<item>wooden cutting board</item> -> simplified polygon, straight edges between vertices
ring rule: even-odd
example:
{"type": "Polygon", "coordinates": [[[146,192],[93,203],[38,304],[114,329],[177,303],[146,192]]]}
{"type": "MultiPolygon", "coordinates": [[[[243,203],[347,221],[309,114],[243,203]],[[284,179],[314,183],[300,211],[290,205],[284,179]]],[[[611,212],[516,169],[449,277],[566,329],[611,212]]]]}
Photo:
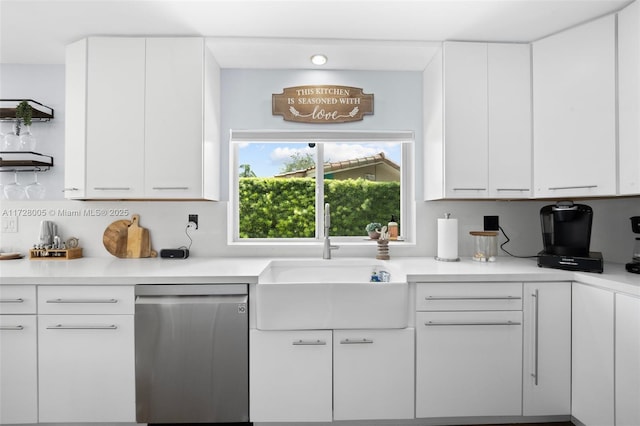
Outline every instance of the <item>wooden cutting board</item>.
{"type": "Polygon", "coordinates": [[[140,219],[139,215],[134,214],[131,220],[118,220],[109,225],[104,232],[103,237],[103,244],[109,253],[120,258],[136,258],[157,257],[157,252],[151,249],[150,237],[148,229],[140,227],[139,223],[140,219]]]}

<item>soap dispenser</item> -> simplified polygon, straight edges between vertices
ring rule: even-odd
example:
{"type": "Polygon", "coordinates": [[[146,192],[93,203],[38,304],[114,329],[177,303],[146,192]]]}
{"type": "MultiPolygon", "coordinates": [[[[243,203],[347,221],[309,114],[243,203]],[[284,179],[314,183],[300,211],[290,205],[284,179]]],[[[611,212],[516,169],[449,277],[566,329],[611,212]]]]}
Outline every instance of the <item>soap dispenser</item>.
{"type": "Polygon", "coordinates": [[[389,221],[388,226],[389,240],[397,240],[399,235],[398,228],[398,224],[394,215],[392,215],[391,218],[390,223],[389,221]]]}

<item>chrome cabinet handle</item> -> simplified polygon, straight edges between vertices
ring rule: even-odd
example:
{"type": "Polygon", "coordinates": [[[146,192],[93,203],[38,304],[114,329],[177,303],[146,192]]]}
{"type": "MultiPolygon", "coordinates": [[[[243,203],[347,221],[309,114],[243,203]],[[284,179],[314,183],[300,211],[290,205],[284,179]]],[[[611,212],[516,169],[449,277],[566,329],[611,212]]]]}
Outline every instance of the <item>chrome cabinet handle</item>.
{"type": "Polygon", "coordinates": [[[20,298],[15,298],[17,299],[0,299],[0,303],[24,303],[24,299],[20,298]]]}
{"type": "Polygon", "coordinates": [[[46,300],[46,303],[65,304],[72,304],[77,303],[81,304],[88,303],[110,303],[108,304],[118,303],[118,299],[65,299],[60,298],[56,299],[52,299],[46,300]]]}
{"type": "Polygon", "coordinates": [[[461,296],[426,296],[424,300],[431,300],[435,301],[440,300],[518,300],[522,298],[519,296],[461,296]]]}
{"type": "Polygon", "coordinates": [[[180,186],[178,187],[152,187],[153,190],[187,190],[190,188],[185,186],[180,186]]]}
{"type": "Polygon", "coordinates": [[[499,322],[437,322],[429,321],[425,323],[425,326],[506,326],[521,325],[521,323],[513,321],[499,322]]]}
{"type": "Polygon", "coordinates": [[[351,339],[347,338],[340,341],[340,344],[373,344],[374,342],[373,340],[364,338],[360,339],[351,339]]]}
{"type": "Polygon", "coordinates": [[[129,187],[94,187],[94,190],[101,191],[128,191],[132,189],[129,187]]]}
{"type": "Polygon", "coordinates": [[[53,330],[116,330],[118,327],[115,325],[68,325],[59,324],[51,326],[47,326],[46,329],[53,330]]]}
{"type": "Polygon", "coordinates": [[[597,185],[583,185],[579,186],[574,186],[554,187],[550,187],[547,189],[552,190],[559,190],[578,189],[589,189],[596,188],[599,186],[597,185]]]}
{"type": "Polygon", "coordinates": [[[538,386],[538,368],[539,346],[539,290],[535,289],[534,293],[531,294],[533,303],[534,304],[533,308],[534,318],[533,325],[534,329],[533,338],[533,358],[534,356],[533,365],[533,373],[530,374],[534,379],[534,385],[538,386]]]}
{"type": "Polygon", "coordinates": [[[20,325],[16,325],[18,326],[0,326],[0,330],[4,331],[6,330],[19,331],[24,329],[24,326],[20,325]]]}
{"type": "Polygon", "coordinates": [[[455,191],[482,191],[486,190],[486,188],[468,187],[460,187],[458,188],[451,188],[455,191]]]}
{"type": "Polygon", "coordinates": [[[326,341],[320,340],[304,340],[300,339],[291,343],[295,346],[307,346],[322,345],[326,345],[326,341]]]}
{"type": "Polygon", "coordinates": [[[528,188],[498,188],[495,190],[500,191],[508,191],[521,192],[530,191],[530,189],[528,188]]]}
{"type": "Polygon", "coordinates": [[[73,187],[69,187],[71,188],[65,188],[61,191],[64,192],[79,191],[79,188],[73,187]]]}

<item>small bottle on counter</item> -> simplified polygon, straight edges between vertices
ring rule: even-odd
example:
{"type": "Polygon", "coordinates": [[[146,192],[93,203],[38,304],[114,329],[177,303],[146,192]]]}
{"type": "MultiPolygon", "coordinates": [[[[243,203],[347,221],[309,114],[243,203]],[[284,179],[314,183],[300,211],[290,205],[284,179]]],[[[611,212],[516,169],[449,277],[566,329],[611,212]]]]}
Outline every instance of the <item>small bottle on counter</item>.
{"type": "Polygon", "coordinates": [[[398,229],[398,224],[394,215],[392,215],[391,218],[390,223],[389,221],[388,226],[389,240],[397,240],[399,234],[398,229]]]}

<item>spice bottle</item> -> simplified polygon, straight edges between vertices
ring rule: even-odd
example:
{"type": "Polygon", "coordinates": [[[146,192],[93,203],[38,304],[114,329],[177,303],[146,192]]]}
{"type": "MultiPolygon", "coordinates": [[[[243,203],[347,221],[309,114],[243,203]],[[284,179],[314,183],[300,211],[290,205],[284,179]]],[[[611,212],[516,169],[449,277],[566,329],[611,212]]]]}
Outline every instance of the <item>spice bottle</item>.
{"type": "Polygon", "coordinates": [[[399,234],[398,229],[398,224],[394,215],[392,215],[391,218],[390,222],[388,223],[388,227],[389,239],[392,240],[397,240],[399,234]]]}

